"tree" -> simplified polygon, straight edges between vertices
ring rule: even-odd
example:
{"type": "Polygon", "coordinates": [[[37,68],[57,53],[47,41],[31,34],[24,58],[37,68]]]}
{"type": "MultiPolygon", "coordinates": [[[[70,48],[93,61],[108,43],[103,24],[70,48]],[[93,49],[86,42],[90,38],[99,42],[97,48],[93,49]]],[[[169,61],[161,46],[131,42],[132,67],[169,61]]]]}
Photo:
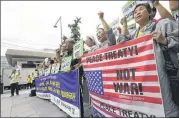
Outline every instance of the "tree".
{"type": "Polygon", "coordinates": [[[73,21],[76,23],[72,24],[68,24],[68,26],[71,30],[71,37],[75,42],[79,40],[80,40],[81,35],[79,31],[80,30],[79,23],[81,23],[81,18],[75,17],[77,18],[73,21]]]}
{"type": "Polygon", "coordinates": [[[64,34],[63,36],[62,40],[63,38],[62,45],[66,40],[67,38],[64,34]]]}

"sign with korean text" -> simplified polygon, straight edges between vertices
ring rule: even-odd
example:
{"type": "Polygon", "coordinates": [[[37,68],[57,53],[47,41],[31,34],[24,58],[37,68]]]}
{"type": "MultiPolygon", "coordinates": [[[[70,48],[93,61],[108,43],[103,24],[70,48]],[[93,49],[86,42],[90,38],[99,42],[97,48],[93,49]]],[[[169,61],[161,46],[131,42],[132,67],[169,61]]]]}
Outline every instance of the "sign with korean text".
{"type": "Polygon", "coordinates": [[[37,82],[36,81],[37,96],[41,98],[45,99],[49,99],[56,105],[66,113],[72,117],[81,117],[80,98],[79,83],[78,70],[74,70],[68,73],[65,73],[51,74],[45,77],[39,78],[37,82]],[[48,98],[47,98],[47,94],[48,94],[48,98]],[[43,88],[44,86],[45,88],[45,89],[43,88]],[[42,85],[37,85],[40,84],[42,85]]]}

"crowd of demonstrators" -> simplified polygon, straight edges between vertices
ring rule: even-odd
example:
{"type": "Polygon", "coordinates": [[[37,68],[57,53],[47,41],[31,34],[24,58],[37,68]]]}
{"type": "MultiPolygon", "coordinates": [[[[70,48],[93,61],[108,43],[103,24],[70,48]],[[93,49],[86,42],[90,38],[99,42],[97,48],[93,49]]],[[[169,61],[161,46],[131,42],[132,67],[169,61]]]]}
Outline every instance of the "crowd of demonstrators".
{"type": "Polygon", "coordinates": [[[16,95],[19,95],[19,89],[18,85],[20,78],[20,70],[18,69],[14,69],[10,75],[9,77],[10,79],[11,93],[11,97],[14,96],[14,92],[16,89],[16,95]]]}
{"type": "MultiPolygon", "coordinates": [[[[133,11],[133,16],[135,23],[139,25],[136,29],[131,32],[128,31],[127,21],[125,15],[121,20],[122,27],[118,29],[119,35],[117,40],[112,30],[107,23],[104,18],[104,13],[99,11],[98,16],[99,18],[103,27],[104,28],[98,28],[96,32],[96,36],[99,43],[99,45],[94,37],[95,36],[87,36],[84,43],[89,47],[88,53],[93,52],[100,49],[119,44],[150,34],[154,40],[155,44],[161,49],[161,53],[164,58],[165,63],[157,69],[162,69],[166,75],[166,77],[159,76],[160,83],[163,102],[166,117],[179,117],[179,63],[177,53],[179,53],[179,30],[177,21],[174,18],[160,3],[159,0],[151,0],[153,4],[153,7],[147,3],[137,4],[133,11]],[[154,19],[158,10],[161,17],[160,19],[154,19]]],[[[60,45],[60,48],[56,50],[56,58],[46,58],[40,67],[42,74],[46,71],[45,76],[49,74],[54,74],[59,72],[63,72],[63,67],[61,67],[63,62],[63,58],[71,56],[72,57],[71,61],[70,70],[76,69],[80,69],[80,73],[83,74],[83,69],[81,65],[81,57],[73,59],[73,45],[75,44],[74,39],[68,38],[60,45]]],[[[169,0],[169,4],[171,11],[175,10],[179,10],[179,1],[169,0]]],[[[82,79],[86,79],[84,75],[82,75],[82,79]]]]}

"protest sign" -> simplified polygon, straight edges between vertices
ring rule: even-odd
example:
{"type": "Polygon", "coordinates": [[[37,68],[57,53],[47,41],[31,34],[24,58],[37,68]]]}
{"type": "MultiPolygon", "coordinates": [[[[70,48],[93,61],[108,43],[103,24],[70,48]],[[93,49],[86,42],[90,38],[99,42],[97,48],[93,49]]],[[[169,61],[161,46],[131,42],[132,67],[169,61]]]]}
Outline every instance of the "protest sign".
{"type": "Polygon", "coordinates": [[[64,72],[70,71],[71,67],[72,56],[67,56],[69,57],[64,57],[62,58],[61,71],[66,71],[64,72]]]}
{"type": "Polygon", "coordinates": [[[126,18],[128,25],[128,30],[131,29],[135,29],[136,27],[136,23],[134,22],[133,15],[133,11],[136,5],[138,4],[145,3],[149,3],[151,7],[153,7],[151,1],[149,0],[144,1],[134,0],[130,0],[132,1],[128,1],[122,8],[123,13],[126,17],[126,18]]]}
{"type": "Polygon", "coordinates": [[[73,59],[75,59],[81,57],[83,54],[84,43],[83,40],[80,40],[76,43],[75,44],[73,47],[73,59]]]}
{"type": "Polygon", "coordinates": [[[118,30],[119,24],[119,17],[115,19],[110,25],[111,29],[112,27],[113,32],[116,37],[116,40],[118,38],[119,34],[118,30]]]}
{"type": "Polygon", "coordinates": [[[68,73],[64,73],[52,74],[48,76],[41,78],[40,77],[36,83],[37,85],[37,91],[38,97],[46,99],[45,97],[47,94],[48,93],[50,95],[48,99],[50,99],[50,100],[66,113],[72,117],[81,117],[80,104],[80,100],[79,81],[78,70],[74,70],[68,73]],[[43,88],[44,87],[46,88],[43,88]]]}
{"type": "Polygon", "coordinates": [[[164,109],[163,104],[157,68],[155,56],[153,40],[151,36],[149,35],[136,39],[104,49],[99,50],[95,52],[89,53],[83,56],[82,61],[90,95],[92,97],[93,113],[93,117],[129,117],[127,118],[134,117],[165,117],[164,109]]]}

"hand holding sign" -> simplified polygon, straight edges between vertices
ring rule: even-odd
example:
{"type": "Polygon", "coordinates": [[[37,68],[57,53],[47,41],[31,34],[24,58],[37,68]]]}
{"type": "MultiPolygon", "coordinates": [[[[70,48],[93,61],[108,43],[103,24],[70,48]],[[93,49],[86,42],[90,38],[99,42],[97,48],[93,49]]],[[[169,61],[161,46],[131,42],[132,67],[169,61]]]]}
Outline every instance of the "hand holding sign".
{"type": "Polygon", "coordinates": [[[98,14],[100,19],[103,19],[104,17],[104,13],[100,11],[98,14]]]}
{"type": "Polygon", "coordinates": [[[157,32],[152,32],[151,34],[154,40],[155,40],[159,43],[165,45],[167,45],[167,41],[163,35],[161,34],[163,33],[157,32]]]}

